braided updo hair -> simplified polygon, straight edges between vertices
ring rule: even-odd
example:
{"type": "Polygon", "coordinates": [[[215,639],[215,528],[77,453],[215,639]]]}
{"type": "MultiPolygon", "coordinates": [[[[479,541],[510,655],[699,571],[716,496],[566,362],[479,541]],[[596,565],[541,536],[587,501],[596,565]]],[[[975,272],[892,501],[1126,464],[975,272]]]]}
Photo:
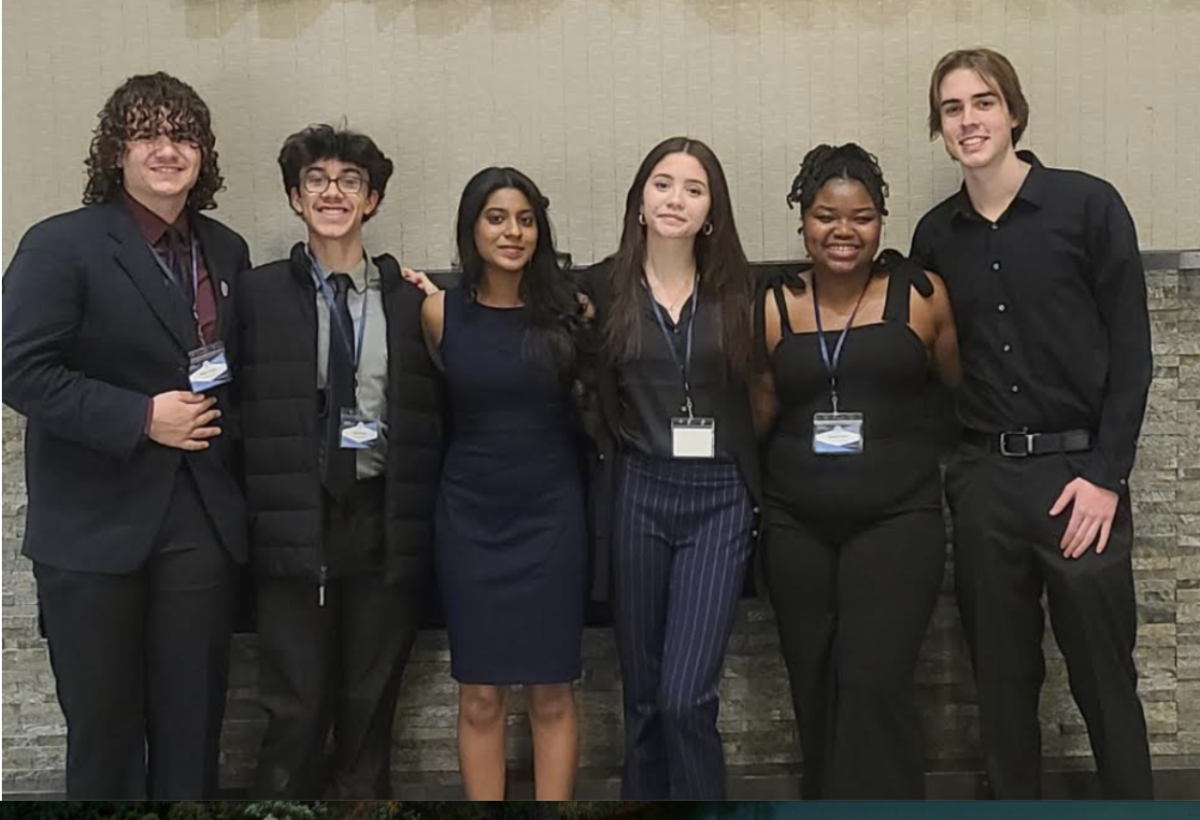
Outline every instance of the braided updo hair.
{"type": "Polygon", "coordinates": [[[888,214],[885,203],[889,190],[876,157],[855,143],[847,143],[839,146],[824,144],[816,146],[806,154],[787,196],[787,202],[790,209],[799,203],[802,215],[811,207],[818,192],[828,181],[835,179],[855,180],[862,183],[882,217],[888,214]]]}

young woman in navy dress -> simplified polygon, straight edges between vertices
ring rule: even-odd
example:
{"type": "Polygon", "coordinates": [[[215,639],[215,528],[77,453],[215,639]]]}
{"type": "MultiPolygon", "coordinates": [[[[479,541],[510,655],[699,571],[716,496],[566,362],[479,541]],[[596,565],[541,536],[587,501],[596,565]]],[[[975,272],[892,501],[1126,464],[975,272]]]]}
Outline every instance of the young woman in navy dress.
{"type": "Polygon", "coordinates": [[[466,186],[458,210],[457,247],[462,270],[461,288],[432,293],[423,304],[422,321],[428,345],[445,373],[453,416],[436,515],[437,571],[450,644],[452,675],[459,684],[458,744],[462,776],[470,800],[504,799],[506,699],[510,685],[527,685],[534,752],[535,797],[547,800],[571,799],[577,758],[577,722],[572,683],[581,675],[581,640],[586,582],[587,534],[575,412],[571,396],[585,318],[576,289],[557,259],[546,210],[548,203],[531,180],[515,169],[492,167],[479,172],[466,186]]]}

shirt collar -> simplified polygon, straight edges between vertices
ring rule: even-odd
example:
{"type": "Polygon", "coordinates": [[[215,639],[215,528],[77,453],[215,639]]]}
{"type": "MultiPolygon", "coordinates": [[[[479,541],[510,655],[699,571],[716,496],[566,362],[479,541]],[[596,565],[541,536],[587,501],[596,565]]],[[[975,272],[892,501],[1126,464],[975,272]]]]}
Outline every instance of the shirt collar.
{"type": "MultiPolygon", "coordinates": [[[[1031,167],[1014,200],[1020,200],[1040,209],[1044,202],[1047,190],[1048,180],[1045,166],[1031,150],[1021,150],[1016,152],[1018,158],[1028,163],[1031,167]]],[[[964,181],[952,200],[952,212],[954,216],[979,219],[978,214],[971,202],[964,181]]]]}
{"type": "Polygon", "coordinates": [[[332,276],[338,273],[344,273],[350,276],[351,286],[356,292],[364,292],[368,284],[378,278],[378,274],[365,252],[360,262],[349,271],[327,271],[318,264],[318,268],[328,283],[332,276]]]}
{"type": "Polygon", "coordinates": [[[182,210],[174,223],[169,224],[159,216],[133,197],[127,191],[123,191],[122,196],[144,239],[151,245],[157,245],[169,229],[174,228],[186,241],[189,237],[189,227],[187,209],[182,210]]]}

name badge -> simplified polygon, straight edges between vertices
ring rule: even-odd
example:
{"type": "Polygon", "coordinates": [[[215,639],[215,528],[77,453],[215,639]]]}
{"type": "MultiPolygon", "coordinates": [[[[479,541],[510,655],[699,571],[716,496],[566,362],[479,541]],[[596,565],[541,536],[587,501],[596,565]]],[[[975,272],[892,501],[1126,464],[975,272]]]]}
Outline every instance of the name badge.
{"type": "Polygon", "coordinates": [[[379,439],[380,431],[379,421],[366,418],[353,411],[343,409],[341,413],[340,434],[340,449],[371,449],[376,445],[379,439]]]}
{"type": "Polygon", "coordinates": [[[715,418],[689,418],[677,417],[671,419],[672,455],[676,458],[703,458],[710,459],[715,457],[715,418]]]}
{"type": "Polygon", "coordinates": [[[864,448],[863,429],[863,415],[859,413],[815,413],[813,419],[813,453],[825,455],[849,455],[862,453],[864,448]]]}
{"type": "Polygon", "coordinates": [[[232,373],[229,367],[223,342],[216,342],[189,352],[189,381],[194,392],[202,392],[232,381],[232,373]]]}

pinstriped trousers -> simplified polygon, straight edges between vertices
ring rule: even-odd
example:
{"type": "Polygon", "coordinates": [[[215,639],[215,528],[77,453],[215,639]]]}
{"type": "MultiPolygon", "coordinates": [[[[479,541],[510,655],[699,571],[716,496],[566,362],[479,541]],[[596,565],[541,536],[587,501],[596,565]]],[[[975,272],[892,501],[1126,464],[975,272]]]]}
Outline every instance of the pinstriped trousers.
{"type": "Polygon", "coordinates": [[[723,799],[725,795],[725,761],[717,725],[719,680],[751,549],[752,501],[734,463],[665,459],[626,453],[621,458],[613,544],[616,635],[623,676],[625,742],[622,799],[723,799]]]}

